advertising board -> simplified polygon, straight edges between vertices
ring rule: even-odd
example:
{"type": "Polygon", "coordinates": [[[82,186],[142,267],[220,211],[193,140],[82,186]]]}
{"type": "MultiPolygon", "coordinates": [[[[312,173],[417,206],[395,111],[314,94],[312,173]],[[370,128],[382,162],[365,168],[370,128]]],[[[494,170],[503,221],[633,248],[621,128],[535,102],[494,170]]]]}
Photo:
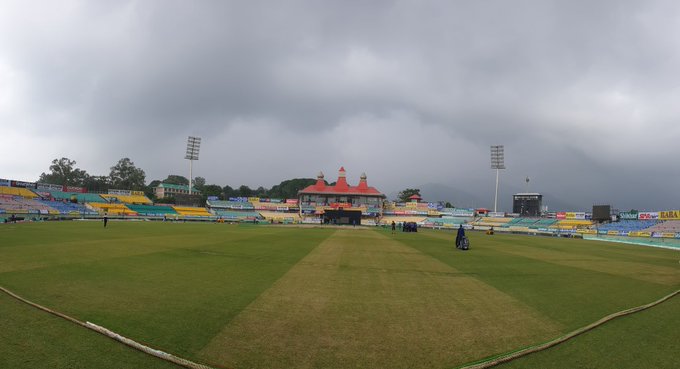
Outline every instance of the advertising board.
{"type": "Polygon", "coordinates": [[[680,220],[680,210],[671,210],[667,211],[661,211],[657,214],[659,214],[659,219],[664,220],[680,220]]]}
{"type": "Polygon", "coordinates": [[[81,187],[73,186],[63,186],[62,191],[65,192],[69,192],[84,193],[86,192],[85,188],[81,187]]]}
{"type": "Polygon", "coordinates": [[[641,220],[654,220],[659,218],[659,213],[657,212],[642,212],[638,213],[638,218],[641,220]]]}
{"type": "Polygon", "coordinates": [[[566,219],[566,214],[568,213],[564,212],[557,212],[555,218],[559,220],[563,220],[566,219]]]}
{"type": "Polygon", "coordinates": [[[0,186],[10,187],[11,185],[11,181],[6,179],[0,179],[0,186]]]}
{"type": "Polygon", "coordinates": [[[638,218],[638,212],[636,211],[631,211],[629,212],[620,212],[619,214],[619,218],[623,220],[637,220],[638,218]]]}
{"type": "Polygon", "coordinates": [[[37,183],[37,190],[49,191],[51,190],[58,191],[62,191],[63,187],[62,185],[49,184],[43,183],[37,183]]]}
{"type": "Polygon", "coordinates": [[[12,187],[17,187],[35,189],[36,187],[36,183],[34,182],[13,181],[12,181],[10,183],[12,187]]]}
{"type": "Polygon", "coordinates": [[[109,195],[117,195],[126,196],[130,196],[131,193],[130,190],[113,189],[109,189],[108,192],[109,195]]]}

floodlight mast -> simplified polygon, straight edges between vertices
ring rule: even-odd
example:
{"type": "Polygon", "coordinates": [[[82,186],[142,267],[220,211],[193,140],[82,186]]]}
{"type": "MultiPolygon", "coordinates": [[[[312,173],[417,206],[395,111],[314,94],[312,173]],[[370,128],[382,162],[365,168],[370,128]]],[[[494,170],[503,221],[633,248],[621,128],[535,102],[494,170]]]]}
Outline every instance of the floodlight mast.
{"type": "Polygon", "coordinates": [[[190,165],[189,184],[189,195],[193,194],[193,180],[192,165],[193,161],[199,159],[199,155],[201,139],[200,137],[189,136],[188,138],[185,159],[189,160],[190,165]]]}
{"type": "Polygon", "coordinates": [[[496,169],[496,183],[494,205],[494,213],[498,212],[497,211],[497,204],[499,181],[499,169],[505,169],[504,160],[504,145],[491,145],[491,169],[496,169]]]}

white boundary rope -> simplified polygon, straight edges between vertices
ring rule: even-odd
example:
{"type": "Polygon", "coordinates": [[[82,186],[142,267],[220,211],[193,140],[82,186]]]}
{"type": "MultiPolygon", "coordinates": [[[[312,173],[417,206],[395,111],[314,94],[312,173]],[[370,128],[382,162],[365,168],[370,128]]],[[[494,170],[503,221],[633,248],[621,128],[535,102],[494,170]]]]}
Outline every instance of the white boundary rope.
{"type": "MultiPolygon", "coordinates": [[[[539,345],[531,346],[509,353],[498,356],[471,364],[457,367],[459,369],[483,369],[492,367],[537,352],[545,350],[551,347],[555,346],[602,325],[616,318],[632,314],[643,311],[660,304],[680,294],[680,290],[677,290],[651,303],[624,310],[608,315],[593,323],[573,331],[563,336],[539,345]]],[[[149,347],[90,322],[83,322],[64,314],[30,301],[0,286],[1,291],[14,298],[29,305],[111,338],[128,346],[166,361],[191,369],[214,369],[214,368],[201,364],[158,350],[149,347]]]]}
{"type": "Polygon", "coordinates": [[[584,333],[604,324],[616,318],[635,313],[651,308],[664,302],[679,294],[680,290],[677,290],[651,303],[635,307],[617,312],[604,317],[597,321],[584,327],[575,330],[563,336],[539,345],[531,346],[485,360],[457,367],[457,369],[481,369],[490,368],[497,365],[508,362],[527,355],[544,350],[562,343],[584,333]]]}
{"type": "Polygon", "coordinates": [[[83,322],[67,315],[53,310],[28,300],[16,294],[1,286],[0,290],[10,296],[22,302],[39,309],[91,330],[145,353],[175,364],[191,369],[214,369],[214,368],[201,364],[196,363],[191,361],[147,346],[90,322],[83,322]]]}

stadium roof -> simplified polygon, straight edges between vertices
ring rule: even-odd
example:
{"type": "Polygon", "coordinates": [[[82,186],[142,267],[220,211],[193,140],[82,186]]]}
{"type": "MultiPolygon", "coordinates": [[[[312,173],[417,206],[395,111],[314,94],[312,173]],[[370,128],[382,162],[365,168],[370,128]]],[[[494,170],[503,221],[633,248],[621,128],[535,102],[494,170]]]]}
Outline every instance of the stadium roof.
{"type": "Polygon", "coordinates": [[[317,177],[317,182],[313,185],[307,187],[298,192],[299,195],[304,194],[353,195],[361,195],[385,197],[386,196],[375,188],[367,186],[367,178],[365,174],[362,175],[358,186],[351,186],[347,184],[344,167],[340,167],[338,179],[334,186],[327,186],[324,180],[324,176],[321,171],[317,177]]]}

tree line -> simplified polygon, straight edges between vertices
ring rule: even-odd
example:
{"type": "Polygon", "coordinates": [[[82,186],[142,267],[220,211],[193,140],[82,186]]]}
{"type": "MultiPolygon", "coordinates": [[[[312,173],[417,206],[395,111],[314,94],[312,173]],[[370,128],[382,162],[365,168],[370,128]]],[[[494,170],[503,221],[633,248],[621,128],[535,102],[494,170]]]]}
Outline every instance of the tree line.
{"type": "MultiPolygon", "coordinates": [[[[145,171],[135,165],[133,161],[128,158],[123,158],[111,167],[108,175],[90,175],[84,170],[76,167],[76,161],[63,157],[53,160],[47,173],[43,172],[39,178],[39,182],[60,185],[84,187],[91,192],[105,193],[110,189],[121,189],[137,191],[143,191],[151,200],[169,203],[174,203],[174,198],[156,199],[153,189],[162,183],[189,186],[189,179],[181,175],[171,174],[163,180],[156,179],[147,184],[145,171]]],[[[285,180],[269,189],[262,186],[253,189],[246,185],[233,188],[229,185],[207,184],[205,178],[199,176],[193,179],[193,186],[201,192],[203,203],[210,197],[216,197],[223,200],[235,197],[285,198],[296,198],[298,191],[317,182],[315,178],[298,178],[285,180]]],[[[409,201],[409,197],[415,194],[420,194],[420,189],[414,188],[408,188],[399,192],[397,201],[405,202],[409,201]]],[[[446,207],[453,207],[448,201],[446,207]]],[[[327,185],[335,185],[326,181],[327,185]]]]}
{"type": "MultiPolygon", "coordinates": [[[[108,175],[91,175],[84,170],[76,167],[77,162],[68,158],[53,159],[48,172],[43,172],[40,176],[38,182],[60,185],[83,187],[92,192],[104,193],[111,189],[121,189],[137,191],[142,191],[152,200],[171,203],[175,200],[171,198],[156,199],[153,189],[162,183],[189,186],[189,179],[181,175],[171,174],[166,178],[153,180],[147,184],[145,171],[137,167],[131,159],[123,158],[111,167],[108,175]]],[[[269,189],[262,186],[253,189],[246,185],[233,188],[229,185],[207,184],[204,177],[196,177],[193,181],[193,186],[202,193],[203,201],[212,196],[222,199],[227,199],[231,197],[243,197],[288,198],[296,198],[298,191],[312,184],[316,183],[316,179],[306,178],[298,178],[285,180],[269,189]]]]}

